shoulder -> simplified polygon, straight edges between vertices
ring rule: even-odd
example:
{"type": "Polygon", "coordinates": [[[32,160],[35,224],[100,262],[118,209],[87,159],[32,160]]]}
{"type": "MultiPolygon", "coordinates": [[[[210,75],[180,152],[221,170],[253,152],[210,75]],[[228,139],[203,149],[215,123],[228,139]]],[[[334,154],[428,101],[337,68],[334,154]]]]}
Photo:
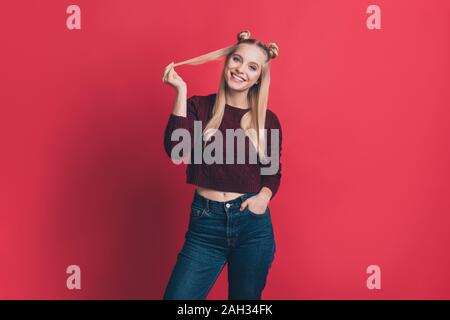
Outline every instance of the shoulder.
{"type": "Polygon", "coordinates": [[[196,120],[207,121],[211,117],[212,111],[214,105],[215,99],[215,94],[211,94],[207,95],[194,95],[190,96],[187,100],[187,108],[189,113],[195,115],[196,120]]]}
{"type": "Polygon", "coordinates": [[[214,103],[216,94],[214,92],[213,94],[205,95],[194,95],[190,96],[187,100],[197,105],[204,105],[214,103]]]}
{"type": "Polygon", "coordinates": [[[196,110],[209,109],[213,104],[214,106],[215,96],[216,94],[212,93],[214,94],[204,95],[194,95],[190,96],[187,100],[188,106],[194,107],[196,110]]]}
{"type": "Polygon", "coordinates": [[[270,109],[266,109],[266,123],[268,128],[277,128],[281,129],[281,123],[278,116],[277,116],[275,112],[270,109]]]}

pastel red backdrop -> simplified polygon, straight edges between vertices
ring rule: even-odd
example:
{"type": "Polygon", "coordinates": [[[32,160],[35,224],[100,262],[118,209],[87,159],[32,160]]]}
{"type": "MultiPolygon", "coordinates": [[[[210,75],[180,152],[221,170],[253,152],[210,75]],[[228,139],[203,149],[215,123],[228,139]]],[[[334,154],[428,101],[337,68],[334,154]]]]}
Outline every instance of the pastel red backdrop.
{"type": "MultiPolygon", "coordinates": [[[[161,82],[164,65],[184,60],[234,43],[237,31],[248,29],[263,42],[278,42],[281,55],[273,62],[269,107],[278,115],[283,127],[282,180],[279,192],[270,204],[278,251],[262,298],[269,299],[450,299],[450,244],[449,155],[450,4],[449,0],[349,1],[267,1],[211,1],[207,0],[139,1],[78,0],[74,1],[7,1],[1,7],[1,105],[0,298],[59,299],[160,299],[183,240],[194,188],[185,184],[185,166],[175,166],[163,151],[163,131],[172,106],[175,91],[161,82]],[[66,29],[67,7],[73,3],[81,7],[81,30],[66,29]],[[366,9],[371,3],[381,7],[381,30],[368,30],[366,9]],[[377,264],[381,269],[381,290],[368,290],[366,267],[377,264]],[[67,290],[68,265],[80,265],[82,290],[67,290]]],[[[222,61],[198,66],[181,66],[176,69],[188,85],[188,95],[215,93],[222,61]]],[[[210,299],[227,299],[226,269],[209,295],[210,299]]]]}

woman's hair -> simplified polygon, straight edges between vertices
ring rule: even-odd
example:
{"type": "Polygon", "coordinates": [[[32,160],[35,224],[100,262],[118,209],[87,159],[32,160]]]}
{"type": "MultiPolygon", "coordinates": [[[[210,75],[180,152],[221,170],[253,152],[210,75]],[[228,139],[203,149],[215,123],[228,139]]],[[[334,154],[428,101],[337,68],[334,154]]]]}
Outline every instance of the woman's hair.
{"type": "Polygon", "coordinates": [[[262,162],[266,162],[264,128],[267,106],[270,81],[270,61],[278,56],[279,49],[276,43],[270,43],[267,45],[256,39],[250,37],[250,32],[246,30],[238,33],[237,38],[237,43],[233,45],[184,61],[176,63],[173,66],[184,65],[182,64],[196,65],[219,59],[225,56],[224,67],[222,72],[217,95],[215,101],[211,118],[203,131],[203,135],[205,143],[212,137],[221,124],[225,109],[226,98],[226,94],[229,90],[225,79],[225,66],[231,56],[242,43],[258,46],[265,54],[267,58],[266,63],[262,65],[260,79],[248,90],[248,103],[250,107],[250,111],[244,114],[241,120],[240,125],[255,147],[262,162]]]}

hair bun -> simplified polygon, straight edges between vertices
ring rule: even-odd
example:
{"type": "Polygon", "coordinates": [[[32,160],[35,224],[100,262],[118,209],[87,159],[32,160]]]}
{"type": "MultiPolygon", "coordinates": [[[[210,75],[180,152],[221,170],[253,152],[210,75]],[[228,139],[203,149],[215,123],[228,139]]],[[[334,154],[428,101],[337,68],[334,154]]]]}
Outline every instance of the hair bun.
{"type": "Polygon", "coordinates": [[[277,44],[272,42],[267,45],[267,48],[271,59],[273,59],[277,57],[279,53],[279,48],[277,44]]]}
{"type": "Polygon", "coordinates": [[[250,38],[251,34],[249,30],[246,30],[239,32],[237,36],[238,42],[245,40],[250,38]]]}

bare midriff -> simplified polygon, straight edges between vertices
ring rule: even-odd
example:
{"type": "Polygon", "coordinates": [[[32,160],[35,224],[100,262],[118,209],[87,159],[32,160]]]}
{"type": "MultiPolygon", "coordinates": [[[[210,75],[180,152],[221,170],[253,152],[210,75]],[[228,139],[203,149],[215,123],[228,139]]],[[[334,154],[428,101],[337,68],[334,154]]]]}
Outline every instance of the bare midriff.
{"type": "Polygon", "coordinates": [[[239,197],[243,195],[245,193],[225,192],[204,187],[196,186],[196,189],[199,194],[204,197],[211,200],[224,202],[232,200],[239,197]]]}

